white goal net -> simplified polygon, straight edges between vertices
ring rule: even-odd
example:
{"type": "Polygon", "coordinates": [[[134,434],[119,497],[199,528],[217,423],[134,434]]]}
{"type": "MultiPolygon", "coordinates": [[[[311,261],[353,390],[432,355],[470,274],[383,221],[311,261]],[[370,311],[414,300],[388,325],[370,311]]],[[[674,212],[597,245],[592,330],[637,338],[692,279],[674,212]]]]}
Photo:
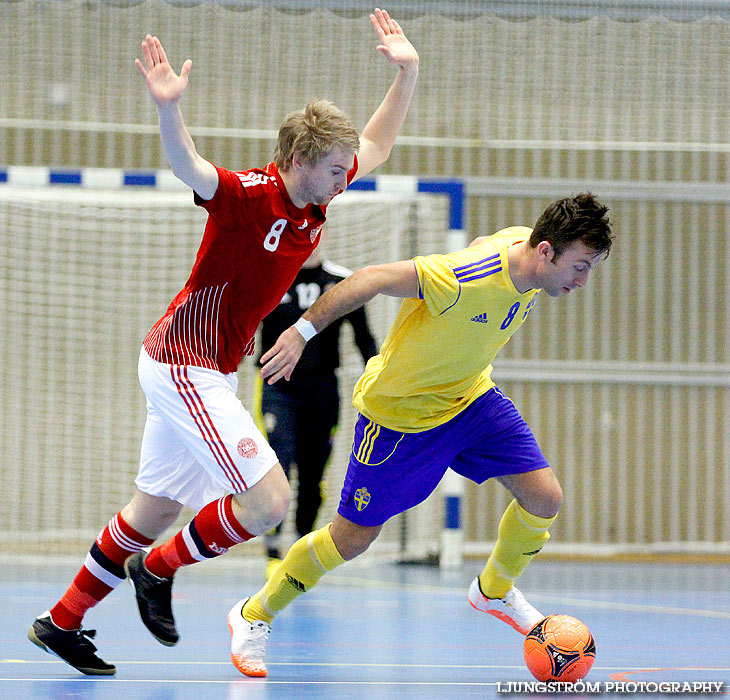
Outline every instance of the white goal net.
{"type": "MultiPolygon", "coordinates": [[[[126,503],[132,493],[145,414],[144,397],[137,380],[137,361],[141,340],[188,277],[202,234],[206,212],[193,205],[191,193],[128,191],[100,191],[63,187],[18,188],[0,186],[0,296],[4,307],[0,319],[0,462],[2,469],[0,541],[4,554],[81,554],[106,521],[126,503]]],[[[347,192],[332,202],[323,246],[326,258],[350,268],[445,250],[448,224],[448,203],[444,197],[347,192]]],[[[363,367],[346,326],[342,337],[342,413],[334,451],[326,477],[327,495],[319,520],[333,517],[350,449],[355,415],[350,403],[352,387],[363,367]]],[[[368,305],[369,318],[377,343],[382,341],[396,309],[391,299],[377,298],[368,305]]],[[[254,370],[249,359],[240,366],[240,397],[249,408],[254,370]]],[[[436,538],[439,524],[431,513],[411,529],[425,540],[436,538]]],[[[383,533],[384,542],[397,547],[401,528],[395,522],[383,533]]],[[[260,553],[257,540],[239,549],[260,553]]]]}

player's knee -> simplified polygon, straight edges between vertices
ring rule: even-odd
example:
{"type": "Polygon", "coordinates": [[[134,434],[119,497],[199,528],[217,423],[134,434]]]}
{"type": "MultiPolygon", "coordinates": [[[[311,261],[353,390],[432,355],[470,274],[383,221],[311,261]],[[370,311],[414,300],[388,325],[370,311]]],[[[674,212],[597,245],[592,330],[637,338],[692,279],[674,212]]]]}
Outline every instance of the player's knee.
{"type": "Polygon", "coordinates": [[[291,498],[291,491],[286,480],[277,483],[273,482],[257,484],[254,488],[244,493],[233,495],[233,513],[241,525],[253,535],[260,535],[277,526],[282,522],[288,510],[291,498]]]}
{"type": "Polygon", "coordinates": [[[540,509],[544,515],[541,517],[552,517],[558,513],[563,501],[563,492],[560,483],[555,479],[546,487],[540,496],[541,504],[540,509]]]}
{"type": "Polygon", "coordinates": [[[279,525],[285,518],[291,501],[291,491],[288,489],[277,489],[268,491],[258,503],[253,504],[248,502],[249,512],[253,511],[259,522],[257,528],[263,531],[267,531],[279,525]]]}
{"type": "Polygon", "coordinates": [[[138,490],[130,501],[121,511],[122,518],[132,527],[146,536],[155,538],[175,522],[183,507],[180,503],[168,498],[149,495],[138,490]]]}
{"type": "Polygon", "coordinates": [[[267,511],[262,514],[265,524],[266,530],[275,527],[281,523],[286,516],[291,500],[291,491],[287,489],[270,494],[267,511]]]}
{"type": "Polygon", "coordinates": [[[372,541],[373,540],[351,539],[345,540],[335,541],[336,546],[339,553],[345,561],[349,561],[364,553],[369,547],[372,541]]]}
{"type": "Polygon", "coordinates": [[[337,516],[333,521],[330,531],[334,543],[340,555],[347,561],[351,560],[365,552],[380,533],[382,526],[378,526],[370,527],[357,525],[337,516]]]}
{"type": "Polygon", "coordinates": [[[518,502],[527,512],[540,517],[547,518],[551,518],[559,512],[563,499],[563,491],[557,479],[553,478],[542,483],[530,490],[522,493],[518,497],[518,502]]]}

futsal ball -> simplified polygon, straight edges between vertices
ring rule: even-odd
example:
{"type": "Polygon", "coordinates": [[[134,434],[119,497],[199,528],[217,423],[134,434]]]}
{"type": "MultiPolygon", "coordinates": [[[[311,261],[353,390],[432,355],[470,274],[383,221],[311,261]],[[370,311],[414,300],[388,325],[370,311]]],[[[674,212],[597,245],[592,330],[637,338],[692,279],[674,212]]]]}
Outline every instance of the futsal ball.
{"type": "Polygon", "coordinates": [[[529,670],[540,681],[574,682],[586,677],[595,660],[596,652],[594,639],[587,626],[576,618],[563,614],[549,615],[536,624],[526,636],[524,643],[524,659],[529,670]]]}

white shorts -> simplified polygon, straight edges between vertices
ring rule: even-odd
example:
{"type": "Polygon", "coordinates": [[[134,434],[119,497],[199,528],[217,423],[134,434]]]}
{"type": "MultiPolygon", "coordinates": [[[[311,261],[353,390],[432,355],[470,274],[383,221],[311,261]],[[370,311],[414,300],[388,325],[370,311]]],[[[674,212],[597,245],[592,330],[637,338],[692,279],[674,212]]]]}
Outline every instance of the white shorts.
{"type": "Polygon", "coordinates": [[[279,460],[236,395],[237,379],[235,373],[225,375],[217,371],[193,366],[164,364],[154,360],[142,349],[138,364],[139,379],[147,400],[147,418],[142,442],[139,471],[135,483],[142,492],[155,496],[165,496],[196,510],[228,493],[243,493],[259,481],[279,460]]]}

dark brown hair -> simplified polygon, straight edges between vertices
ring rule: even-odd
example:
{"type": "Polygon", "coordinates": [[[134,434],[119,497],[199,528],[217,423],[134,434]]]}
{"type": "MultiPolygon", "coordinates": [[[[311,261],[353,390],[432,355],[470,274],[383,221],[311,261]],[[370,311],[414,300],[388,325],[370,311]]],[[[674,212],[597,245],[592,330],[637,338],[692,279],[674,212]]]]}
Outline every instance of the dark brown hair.
{"type": "Polygon", "coordinates": [[[547,207],[536,223],[530,238],[530,244],[534,249],[543,239],[550,243],[557,258],[573,241],[580,240],[587,246],[605,257],[609,254],[613,238],[609,220],[607,216],[608,208],[597,201],[591,193],[582,193],[573,197],[556,200],[547,207]]]}

